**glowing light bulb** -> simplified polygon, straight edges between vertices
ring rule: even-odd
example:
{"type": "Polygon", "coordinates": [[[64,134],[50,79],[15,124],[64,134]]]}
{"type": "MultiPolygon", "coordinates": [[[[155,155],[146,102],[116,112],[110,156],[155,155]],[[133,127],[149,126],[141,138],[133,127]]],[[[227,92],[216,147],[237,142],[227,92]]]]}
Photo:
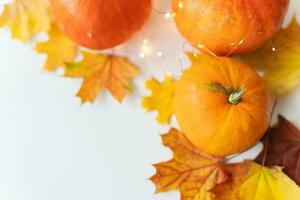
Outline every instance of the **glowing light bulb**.
{"type": "Polygon", "coordinates": [[[172,77],[172,73],[171,72],[167,72],[166,75],[170,77],[172,77]]]}
{"type": "Polygon", "coordinates": [[[275,52],[276,50],[275,46],[274,48],[273,46],[272,51],[275,52]]]}
{"type": "Polygon", "coordinates": [[[142,50],[144,53],[148,53],[150,51],[149,46],[145,45],[142,46],[142,50]]]}
{"type": "Polygon", "coordinates": [[[184,5],[183,6],[183,2],[179,2],[178,4],[178,8],[182,9],[184,5]]]}
{"type": "Polygon", "coordinates": [[[91,38],[93,37],[93,33],[92,32],[88,32],[88,37],[91,38]]]}
{"type": "Polygon", "coordinates": [[[114,47],[114,49],[121,49],[123,45],[117,45],[119,46],[114,47]]]}
{"type": "Polygon", "coordinates": [[[149,45],[149,41],[147,39],[143,39],[141,47],[141,51],[139,55],[142,59],[143,58],[150,54],[151,50],[150,46],[149,45]]]}
{"type": "Polygon", "coordinates": [[[145,54],[141,52],[140,54],[139,52],[139,57],[144,58],[145,56],[145,54]]]}
{"type": "Polygon", "coordinates": [[[165,15],[165,19],[166,17],[167,19],[171,17],[173,15],[169,12],[168,11],[165,15]]]}
{"type": "Polygon", "coordinates": [[[163,55],[163,53],[161,52],[157,52],[157,56],[160,57],[164,56],[163,55]]]}
{"type": "Polygon", "coordinates": [[[238,43],[240,45],[244,43],[244,39],[242,40],[238,43]]]}
{"type": "Polygon", "coordinates": [[[146,39],[145,39],[141,42],[145,45],[146,45],[150,42],[146,39]]]}

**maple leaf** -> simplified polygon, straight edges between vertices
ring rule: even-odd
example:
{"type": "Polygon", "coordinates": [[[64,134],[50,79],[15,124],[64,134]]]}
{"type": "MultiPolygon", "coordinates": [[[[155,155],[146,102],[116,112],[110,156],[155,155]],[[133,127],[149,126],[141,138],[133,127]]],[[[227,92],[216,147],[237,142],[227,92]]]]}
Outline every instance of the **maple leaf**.
{"type": "Polygon", "coordinates": [[[44,65],[44,69],[49,70],[47,71],[52,71],[59,67],[63,67],[65,66],[65,62],[69,62],[73,61],[76,57],[78,49],[77,45],[66,36],[62,33],[57,25],[53,23],[49,32],[48,33],[49,38],[48,41],[37,43],[35,50],[40,53],[44,53],[47,54],[47,59],[44,65]]]}
{"type": "Polygon", "coordinates": [[[278,123],[275,127],[269,128],[269,129],[264,140],[264,151],[259,155],[257,160],[261,163],[263,163],[268,166],[278,165],[283,167],[283,171],[300,186],[300,130],[296,128],[293,124],[280,115],[278,118],[278,123]]]}
{"type": "Polygon", "coordinates": [[[300,27],[295,17],[290,24],[286,29],[281,29],[278,34],[273,37],[271,41],[266,44],[261,48],[253,53],[242,56],[241,58],[246,62],[252,66],[262,70],[265,72],[264,79],[273,94],[278,97],[285,94],[300,84],[300,27]]]}
{"type": "Polygon", "coordinates": [[[65,75],[71,77],[83,77],[84,79],[83,83],[77,95],[81,98],[82,102],[84,103],[88,101],[93,102],[98,94],[106,87],[116,99],[120,102],[131,90],[130,84],[132,80],[139,72],[136,66],[129,62],[127,58],[106,54],[96,54],[87,52],[83,52],[83,58],[81,62],[75,63],[66,63],[66,71],[65,75]]]}
{"type": "MultiPolygon", "coordinates": [[[[210,191],[215,185],[226,181],[228,177],[223,169],[226,165],[221,158],[214,157],[206,154],[200,151],[190,143],[182,133],[175,129],[171,129],[168,134],[162,136],[164,145],[170,148],[173,152],[173,159],[168,161],[159,163],[154,165],[157,171],[155,175],[149,179],[156,185],[157,192],[165,192],[177,189],[181,191],[181,200],[206,200],[213,199],[214,195],[210,191]]],[[[237,169],[248,167],[243,163],[235,165],[237,169]]]]}
{"type": "Polygon", "coordinates": [[[214,187],[211,191],[216,195],[214,200],[279,200],[294,200],[300,198],[300,188],[287,176],[283,173],[280,167],[267,168],[250,161],[249,160],[250,166],[245,176],[236,176],[233,174],[230,179],[214,187]]]}
{"type": "Polygon", "coordinates": [[[176,81],[170,76],[166,76],[163,82],[161,83],[159,82],[155,79],[154,78],[146,82],[146,86],[152,93],[149,97],[144,97],[142,101],[142,105],[148,112],[156,110],[158,111],[157,121],[160,123],[169,123],[172,115],[174,114],[174,98],[176,86],[176,81]]]}
{"type": "Polygon", "coordinates": [[[25,42],[29,40],[33,36],[40,32],[48,31],[51,21],[49,13],[49,6],[50,4],[48,0],[14,0],[13,2],[8,4],[4,6],[4,10],[0,18],[0,27],[7,26],[11,29],[13,38],[19,39],[25,42]]]}

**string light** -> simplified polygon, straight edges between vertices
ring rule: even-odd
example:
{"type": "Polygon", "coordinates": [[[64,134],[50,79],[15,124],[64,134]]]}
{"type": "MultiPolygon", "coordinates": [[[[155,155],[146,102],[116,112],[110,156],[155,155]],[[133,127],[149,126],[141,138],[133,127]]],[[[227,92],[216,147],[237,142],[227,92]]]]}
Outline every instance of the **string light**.
{"type": "Polygon", "coordinates": [[[151,52],[151,49],[149,45],[149,41],[147,39],[143,39],[142,42],[141,48],[141,52],[139,53],[139,57],[144,58],[151,52]]]}
{"type": "Polygon", "coordinates": [[[200,49],[202,49],[209,53],[211,55],[215,57],[217,57],[217,55],[215,54],[204,45],[203,44],[199,44],[196,46],[200,49]]]}
{"type": "Polygon", "coordinates": [[[166,12],[164,15],[164,16],[166,19],[170,19],[171,17],[175,17],[176,15],[176,13],[174,12],[166,12]]]}
{"type": "MultiPolygon", "coordinates": [[[[143,39],[142,42],[141,48],[140,48],[141,50],[138,55],[139,55],[140,58],[144,58],[148,56],[151,52],[152,50],[150,45],[149,44],[149,40],[147,39],[143,39]]],[[[172,12],[170,12],[156,11],[160,14],[163,14],[165,19],[169,19],[176,16],[176,13],[172,12]]],[[[159,51],[155,54],[159,57],[163,57],[163,53],[160,51],[159,51]]],[[[178,4],[178,6],[179,8],[183,8],[183,2],[180,1],[178,4]]]]}
{"type": "MultiPolygon", "coordinates": [[[[141,48],[141,52],[137,55],[141,58],[143,58],[148,57],[152,50],[150,47],[148,39],[143,39],[142,42],[141,48]]],[[[173,17],[176,17],[176,13],[174,12],[167,12],[159,11],[159,14],[163,15],[165,19],[169,19],[173,17]]],[[[211,55],[216,57],[216,55],[204,45],[203,44],[199,44],[195,46],[199,49],[201,49],[207,52],[211,55]]],[[[248,36],[247,36],[238,42],[234,42],[229,45],[231,45],[236,47],[243,44],[248,36]]],[[[183,71],[183,60],[184,54],[181,54],[179,58],[179,62],[181,66],[181,71],[183,71]]],[[[289,47],[291,45],[288,45],[288,46],[280,48],[271,47],[273,48],[271,50],[274,52],[281,50],[281,49],[289,47]]],[[[181,0],[177,5],[179,9],[183,9],[184,5],[184,4],[181,0]]],[[[164,56],[164,54],[160,51],[159,51],[155,53],[160,58],[164,56]]],[[[193,53],[193,56],[197,59],[199,59],[197,53],[193,53]]],[[[88,35],[88,37],[92,37],[94,35],[93,34],[89,32],[88,35]]],[[[171,72],[167,72],[166,75],[171,76],[172,76],[172,73],[171,72]]],[[[236,49],[234,49],[226,56],[228,56],[236,49]]],[[[273,47],[273,44],[271,40],[271,44],[273,47]]],[[[300,42],[295,42],[298,43],[300,42]]],[[[116,47],[119,48],[121,47],[116,47]]]]}
{"type": "Polygon", "coordinates": [[[179,59],[180,66],[181,70],[182,73],[183,71],[183,67],[184,69],[183,62],[183,58],[184,56],[181,52],[179,59]]]}
{"type": "MultiPolygon", "coordinates": [[[[151,53],[152,49],[150,48],[149,41],[148,39],[143,39],[142,41],[141,50],[139,54],[138,54],[140,58],[144,58],[148,56],[151,53]]],[[[160,14],[164,14],[164,16],[166,19],[170,19],[171,17],[175,17],[176,15],[176,13],[172,12],[164,12],[166,13],[160,12],[160,14]]],[[[163,57],[163,53],[160,51],[159,51],[155,54],[159,57],[163,57]]],[[[183,8],[183,2],[180,1],[178,4],[178,6],[180,9],[183,8]]]]}
{"type": "MultiPolygon", "coordinates": [[[[149,40],[147,39],[143,39],[142,41],[141,50],[139,54],[138,54],[140,58],[144,58],[148,56],[148,54],[149,56],[152,50],[150,45],[149,44],[149,40]]],[[[162,57],[163,56],[163,52],[159,51],[155,54],[159,57],[162,57]]]]}

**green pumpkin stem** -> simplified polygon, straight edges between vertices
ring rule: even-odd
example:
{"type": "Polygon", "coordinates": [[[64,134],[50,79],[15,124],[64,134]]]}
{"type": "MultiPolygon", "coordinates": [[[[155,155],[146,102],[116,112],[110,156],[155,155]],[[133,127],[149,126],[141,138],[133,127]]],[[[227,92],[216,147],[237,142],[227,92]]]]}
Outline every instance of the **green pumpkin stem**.
{"type": "Polygon", "coordinates": [[[234,92],[230,94],[228,98],[228,102],[234,105],[236,105],[241,101],[241,97],[245,94],[246,91],[247,93],[247,88],[245,87],[243,87],[237,91],[234,92]]]}

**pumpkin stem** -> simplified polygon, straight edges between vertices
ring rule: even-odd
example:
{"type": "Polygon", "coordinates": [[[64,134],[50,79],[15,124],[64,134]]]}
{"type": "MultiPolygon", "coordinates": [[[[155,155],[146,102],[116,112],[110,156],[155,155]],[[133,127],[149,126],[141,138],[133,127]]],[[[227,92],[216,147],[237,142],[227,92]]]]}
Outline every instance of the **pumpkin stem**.
{"type": "Polygon", "coordinates": [[[228,102],[234,105],[237,105],[241,100],[242,95],[247,91],[247,88],[245,87],[243,87],[237,91],[234,92],[230,94],[228,98],[228,102]]]}

